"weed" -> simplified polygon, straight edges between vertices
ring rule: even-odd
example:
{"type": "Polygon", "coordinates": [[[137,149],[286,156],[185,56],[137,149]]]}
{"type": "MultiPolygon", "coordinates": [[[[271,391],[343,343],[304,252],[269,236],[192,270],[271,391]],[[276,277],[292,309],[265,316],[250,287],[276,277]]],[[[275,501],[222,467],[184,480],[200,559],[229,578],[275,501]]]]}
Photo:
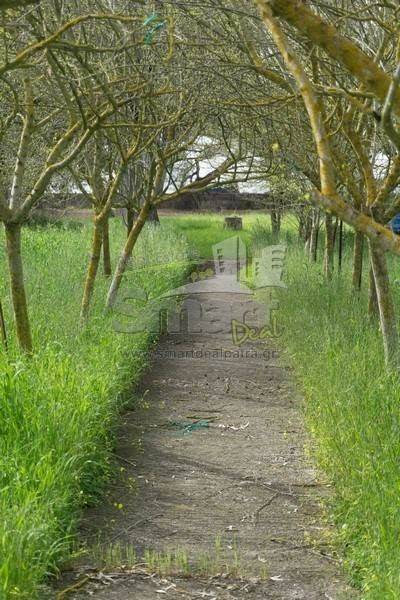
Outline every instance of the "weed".
{"type": "MultiPolygon", "coordinates": [[[[388,374],[384,366],[381,336],[377,323],[371,323],[367,315],[367,266],[361,294],[354,293],[351,286],[351,235],[346,237],[346,248],[342,273],[336,273],[332,282],[325,282],[321,263],[311,264],[306,261],[303,250],[293,243],[288,246],[287,279],[288,289],[281,294],[280,309],[280,321],[284,327],[283,343],[289,351],[297,375],[305,396],[304,408],[308,427],[317,442],[318,458],[321,466],[334,485],[335,494],[329,508],[337,527],[336,540],[353,583],[363,589],[363,598],[400,598],[400,577],[399,573],[400,553],[398,541],[400,536],[400,392],[397,377],[388,374]]],[[[392,279],[398,278],[399,268],[396,260],[391,260],[392,279]]],[[[400,307],[400,293],[395,289],[396,303],[400,307]]]]}

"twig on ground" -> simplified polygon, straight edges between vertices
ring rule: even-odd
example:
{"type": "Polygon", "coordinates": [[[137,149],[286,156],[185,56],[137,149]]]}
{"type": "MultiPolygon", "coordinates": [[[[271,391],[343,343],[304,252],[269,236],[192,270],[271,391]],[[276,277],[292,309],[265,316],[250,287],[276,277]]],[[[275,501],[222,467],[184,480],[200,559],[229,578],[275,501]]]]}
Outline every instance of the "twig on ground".
{"type": "Polygon", "coordinates": [[[131,466],[135,468],[137,467],[137,464],[132,461],[131,461],[120,455],[116,454],[114,454],[115,458],[116,458],[121,461],[122,461],[131,466]]]}
{"type": "Polygon", "coordinates": [[[57,593],[56,599],[59,600],[64,600],[65,597],[71,593],[81,588],[85,585],[90,581],[90,577],[86,575],[80,580],[74,584],[57,593]]]}
{"type": "Polygon", "coordinates": [[[254,524],[255,526],[258,522],[258,519],[261,512],[267,507],[277,498],[279,494],[278,493],[274,493],[271,497],[271,498],[255,511],[254,515],[253,513],[254,524]]]}

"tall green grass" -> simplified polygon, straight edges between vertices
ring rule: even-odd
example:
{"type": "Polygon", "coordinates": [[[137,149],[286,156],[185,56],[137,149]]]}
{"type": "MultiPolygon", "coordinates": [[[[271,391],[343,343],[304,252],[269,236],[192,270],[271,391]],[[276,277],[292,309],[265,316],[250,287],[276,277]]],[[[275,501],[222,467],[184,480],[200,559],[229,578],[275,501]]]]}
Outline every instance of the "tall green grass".
{"type": "MultiPolygon", "coordinates": [[[[24,232],[24,251],[36,353],[31,361],[19,357],[12,336],[9,358],[0,355],[0,599],[43,597],[38,584],[67,556],[82,506],[97,499],[112,472],[111,454],[113,428],[118,411],[133,398],[129,391],[143,370],[153,337],[146,332],[134,336],[114,334],[111,317],[102,310],[107,283],[99,276],[89,327],[84,333],[78,330],[79,303],[90,245],[90,226],[82,230],[55,228],[24,232]]],[[[346,232],[343,272],[328,283],[324,280],[321,264],[308,263],[289,220],[284,224],[282,240],[288,244],[287,275],[288,289],[281,295],[280,324],[285,328],[282,342],[290,353],[299,382],[304,391],[306,420],[315,440],[320,464],[334,484],[335,494],[330,509],[337,526],[338,540],[349,574],[366,599],[400,599],[400,401],[399,379],[385,372],[381,337],[376,323],[370,323],[366,313],[366,283],[360,296],[351,290],[351,235],[346,232]]],[[[161,229],[149,227],[141,239],[126,285],[137,284],[153,296],[180,283],[191,255],[210,258],[212,245],[235,233],[223,229],[223,216],[197,216],[163,217],[161,229]]],[[[266,216],[246,215],[242,235],[248,246],[274,243],[266,216]]],[[[113,256],[123,241],[124,231],[112,223],[113,256]]],[[[10,310],[4,275],[0,287],[10,327],[10,310]]],[[[400,280],[400,269],[394,259],[390,266],[393,281],[400,280]]],[[[396,304],[400,309],[400,291],[395,283],[396,304]]]]}
{"type": "MultiPolygon", "coordinates": [[[[1,280],[0,293],[4,304],[10,344],[9,357],[2,350],[0,363],[0,598],[42,598],[40,584],[68,554],[82,507],[99,497],[112,471],[111,453],[113,441],[112,433],[118,411],[128,402],[133,402],[133,387],[146,364],[149,349],[155,338],[148,332],[131,335],[116,334],[112,326],[113,316],[105,314],[104,305],[107,283],[100,272],[88,329],[80,331],[78,325],[79,306],[90,247],[91,228],[88,223],[82,229],[60,228],[26,229],[23,236],[28,294],[36,352],[32,360],[21,357],[16,348],[11,318],[5,269],[4,243],[0,249],[1,280]]],[[[188,246],[182,236],[165,224],[157,228],[149,226],[140,239],[132,268],[128,273],[126,285],[136,284],[153,293],[159,293],[180,284],[188,266],[188,246]]],[[[124,230],[116,221],[112,226],[113,256],[123,242],[124,230]]]]}
{"type": "MultiPolygon", "coordinates": [[[[324,280],[321,264],[311,264],[306,260],[302,249],[293,243],[289,246],[287,273],[288,288],[281,296],[280,321],[285,330],[283,342],[290,353],[300,383],[305,393],[305,410],[308,425],[317,443],[318,456],[322,467],[334,484],[335,496],[330,509],[337,524],[338,540],[350,578],[362,591],[362,597],[370,599],[399,599],[400,594],[400,389],[398,377],[387,373],[384,366],[382,341],[377,322],[371,323],[367,315],[366,280],[360,296],[351,289],[351,236],[347,236],[343,272],[328,283],[324,280]]],[[[391,266],[392,280],[397,278],[400,268],[393,260],[391,266]]],[[[395,288],[396,305],[400,310],[400,295],[395,288]]]]}
{"type": "Polygon", "coordinates": [[[194,257],[200,259],[208,259],[213,258],[212,246],[222,241],[235,235],[239,235],[250,250],[252,238],[252,229],[257,223],[266,225],[268,217],[264,214],[255,212],[251,213],[240,214],[243,220],[243,229],[239,231],[235,231],[224,228],[224,215],[220,215],[213,213],[194,214],[170,215],[162,216],[162,222],[169,223],[177,231],[187,236],[189,240],[194,253],[194,257]]]}

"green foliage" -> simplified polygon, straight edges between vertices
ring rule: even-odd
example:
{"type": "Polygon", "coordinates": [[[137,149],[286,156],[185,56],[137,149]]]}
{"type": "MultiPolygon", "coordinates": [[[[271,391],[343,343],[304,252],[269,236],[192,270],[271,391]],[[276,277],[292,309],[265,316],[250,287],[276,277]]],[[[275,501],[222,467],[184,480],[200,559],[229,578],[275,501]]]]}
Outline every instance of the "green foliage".
{"type": "Polygon", "coordinates": [[[293,218],[289,217],[283,217],[282,222],[282,229],[279,238],[272,234],[270,219],[265,217],[263,218],[258,218],[251,223],[250,233],[251,239],[251,247],[258,249],[262,248],[267,245],[272,245],[280,243],[284,244],[284,243],[288,244],[297,240],[297,232],[295,228],[295,222],[293,218]]]}
{"type": "Polygon", "coordinates": [[[32,229],[45,228],[51,227],[66,230],[81,230],[84,225],[81,221],[77,220],[67,219],[43,212],[38,211],[34,211],[29,217],[27,221],[26,220],[26,225],[32,229]]]}
{"type": "MultiPolygon", "coordinates": [[[[88,224],[82,231],[53,228],[24,231],[24,254],[35,346],[39,350],[31,360],[22,358],[18,353],[13,335],[10,340],[11,350],[9,360],[2,353],[0,362],[0,599],[41,597],[38,586],[47,574],[54,572],[59,561],[67,556],[81,508],[99,496],[112,471],[111,453],[113,442],[112,434],[117,414],[126,403],[135,401],[131,389],[145,366],[149,348],[154,340],[150,334],[123,335],[115,333],[112,327],[112,315],[105,315],[104,305],[107,283],[100,272],[89,327],[83,332],[78,329],[79,306],[90,245],[91,228],[88,224]]],[[[133,268],[129,271],[127,284],[137,283],[149,289],[165,290],[180,284],[187,269],[187,244],[167,227],[148,227],[138,243],[133,268]],[[142,267],[154,263],[148,270],[142,267]]],[[[121,245],[125,234],[117,222],[112,224],[113,256],[121,245]]],[[[9,303],[3,276],[1,288],[9,334],[12,332],[9,303]]],[[[4,255],[0,263],[4,270],[4,255]]]]}
{"type": "Polygon", "coordinates": [[[264,214],[258,213],[241,214],[243,221],[243,229],[238,231],[229,230],[224,228],[224,215],[208,214],[205,213],[201,214],[195,214],[163,217],[163,221],[172,224],[177,232],[181,232],[187,235],[194,251],[194,256],[206,259],[213,258],[212,246],[223,240],[238,234],[250,249],[251,234],[251,230],[255,223],[259,222],[265,225],[270,222],[270,218],[264,214]]]}
{"type": "MultiPolygon", "coordinates": [[[[338,529],[338,541],[343,551],[348,572],[355,583],[363,589],[363,599],[400,598],[400,550],[398,542],[400,535],[400,390],[397,377],[387,374],[384,365],[381,336],[376,322],[371,324],[367,316],[366,279],[363,292],[359,298],[351,289],[351,239],[349,235],[343,273],[328,284],[324,279],[321,264],[312,265],[306,261],[303,251],[293,244],[290,248],[288,260],[288,289],[281,296],[280,321],[285,328],[284,343],[289,351],[306,398],[305,410],[309,427],[317,441],[320,464],[333,483],[336,494],[330,507],[338,529]]],[[[394,280],[400,270],[394,260],[391,268],[394,280]]],[[[400,307],[400,295],[396,290],[396,304],[400,307]]]]}

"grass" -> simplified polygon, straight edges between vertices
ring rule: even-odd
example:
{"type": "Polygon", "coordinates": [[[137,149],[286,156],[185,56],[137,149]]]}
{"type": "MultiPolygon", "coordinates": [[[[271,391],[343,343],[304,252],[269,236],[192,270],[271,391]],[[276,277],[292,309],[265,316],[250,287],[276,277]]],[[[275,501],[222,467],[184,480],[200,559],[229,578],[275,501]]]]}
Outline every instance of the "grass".
{"type": "Polygon", "coordinates": [[[101,545],[90,548],[90,555],[94,558],[99,569],[103,571],[112,571],[116,569],[131,571],[138,569],[163,577],[177,576],[190,578],[195,577],[202,577],[206,578],[220,576],[240,579],[251,576],[265,580],[268,576],[267,568],[258,565],[251,571],[242,564],[239,545],[236,539],[226,539],[217,535],[214,542],[214,548],[207,552],[202,552],[195,556],[190,556],[185,549],[179,548],[161,551],[150,549],[145,550],[142,557],[138,556],[134,548],[120,543],[101,545]]]}
{"type": "MultiPolygon", "coordinates": [[[[376,321],[371,323],[367,315],[367,277],[363,283],[363,292],[358,296],[351,288],[351,258],[352,236],[347,232],[345,243],[346,249],[342,273],[328,284],[323,277],[321,262],[312,265],[306,260],[303,250],[293,239],[289,246],[286,280],[289,288],[281,295],[279,321],[284,327],[283,343],[290,353],[297,377],[305,395],[304,407],[308,426],[317,444],[318,459],[322,468],[333,483],[335,495],[329,509],[337,527],[337,542],[350,578],[355,586],[360,587],[364,599],[396,599],[400,597],[400,461],[400,390],[398,377],[385,371],[381,335],[376,321]]],[[[400,279],[400,269],[395,259],[391,261],[391,280],[400,279]]],[[[396,304],[400,309],[400,290],[394,285],[396,304]]]]}
{"type": "MultiPolygon", "coordinates": [[[[89,327],[83,332],[77,326],[80,300],[90,245],[91,228],[88,223],[81,228],[50,228],[26,229],[23,236],[27,286],[36,354],[29,360],[20,356],[16,349],[7,290],[4,254],[0,255],[1,283],[0,292],[4,305],[10,345],[9,356],[0,355],[0,599],[41,598],[40,584],[68,554],[82,507],[99,497],[113,469],[111,458],[113,439],[112,433],[117,414],[126,403],[133,401],[132,388],[146,364],[149,350],[155,337],[147,332],[130,335],[117,334],[113,327],[113,315],[105,315],[104,304],[107,282],[99,275],[89,327]]],[[[149,227],[140,240],[133,268],[127,278],[127,285],[136,284],[154,294],[180,284],[188,266],[188,247],[182,237],[165,224],[160,228],[149,227]]],[[[124,232],[119,223],[112,222],[113,257],[123,241],[124,232]]]]}
{"type": "Polygon", "coordinates": [[[224,216],[210,213],[198,214],[184,214],[177,216],[165,216],[161,217],[162,221],[171,224],[176,231],[187,236],[193,249],[195,257],[207,259],[213,258],[212,246],[228,238],[238,234],[250,250],[252,237],[252,231],[254,227],[267,224],[267,217],[261,213],[254,212],[241,214],[243,221],[243,229],[238,232],[224,228],[224,216]]]}
{"type": "MultiPolygon", "coordinates": [[[[24,251],[35,346],[38,350],[32,360],[21,359],[15,348],[4,271],[0,286],[10,338],[10,357],[0,354],[0,595],[0,599],[41,597],[39,585],[69,553],[82,507],[98,498],[111,474],[112,433],[118,411],[133,398],[129,392],[143,369],[154,337],[145,331],[132,336],[114,334],[112,317],[104,315],[103,304],[107,283],[99,276],[89,328],[83,333],[77,329],[80,296],[90,244],[90,226],[81,228],[50,228],[25,231],[24,251]]],[[[323,278],[321,264],[309,264],[297,243],[292,221],[284,220],[283,240],[288,244],[287,277],[288,289],[281,295],[280,322],[284,327],[283,343],[288,350],[305,397],[304,409],[308,426],[316,442],[319,462],[333,483],[335,494],[329,508],[337,526],[337,541],[352,581],[361,589],[364,600],[400,598],[400,396],[398,378],[385,372],[380,332],[376,323],[370,323],[366,313],[366,280],[360,296],[351,291],[351,234],[346,232],[343,272],[328,284],[323,278]]],[[[126,286],[137,285],[153,296],[180,283],[191,256],[211,258],[213,244],[235,233],[223,229],[223,216],[190,215],[181,217],[163,216],[161,229],[149,228],[141,239],[126,286]],[[152,258],[165,257],[161,266],[152,258]],[[190,251],[182,236],[190,238],[190,251]]],[[[219,562],[214,555],[199,557],[194,567],[183,552],[158,555],[149,551],[148,560],[158,572],[169,570],[211,572],[219,562]]],[[[245,215],[242,237],[251,248],[273,242],[265,215],[245,215]]],[[[124,233],[114,221],[112,228],[113,256],[121,244],[124,233]]],[[[400,281],[400,268],[393,258],[390,265],[392,281],[400,281]]],[[[114,549],[106,561],[135,558],[114,549]]],[[[400,308],[400,288],[394,285],[396,304],[400,308]]],[[[228,565],[240,568],[237,556],[228,565]]]]}
{"type": "Polygon", "coordinates": [[[234,578],[242,578],[244,574],[243,568],[240,561],[240,553],[236,543],[226,548],[223,546],[221,538],[217,537],[215,541],[215,546],[213,551],[200,554],[198,558],[191,559],[185,550],[180,549],[164,552],[146,551],[144,555],[144,563],[147,570],[151,573],[155,573],[162,577],[170,576],[193,577],[214,577],[222,575],[234,578]]]}

